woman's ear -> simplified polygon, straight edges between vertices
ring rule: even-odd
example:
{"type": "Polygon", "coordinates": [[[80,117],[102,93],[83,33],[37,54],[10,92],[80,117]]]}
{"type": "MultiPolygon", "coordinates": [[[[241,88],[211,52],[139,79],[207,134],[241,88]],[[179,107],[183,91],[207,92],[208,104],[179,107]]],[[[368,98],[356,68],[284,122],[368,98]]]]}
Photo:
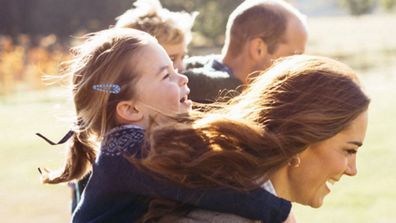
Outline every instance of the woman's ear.
{"type": "Polygon", "coordinates": [[[258,61],[262,61],[263,59],[263,58],[267,57],[268,53],[268,47],[266,43],[260,38],[256,37],[258,38],[254,38],[249,41],[249,53],[252,59],[257,62],[258,61]]]}
{"type": "Polygon", "coordinates": [[[116,117],[119,122],[124,123],[135,123],[141,121],[143,118],[143,113],[139,110],[136,108],[135,104],[131,101],[122,101],[118,103],[116,107],[116,117]]]}

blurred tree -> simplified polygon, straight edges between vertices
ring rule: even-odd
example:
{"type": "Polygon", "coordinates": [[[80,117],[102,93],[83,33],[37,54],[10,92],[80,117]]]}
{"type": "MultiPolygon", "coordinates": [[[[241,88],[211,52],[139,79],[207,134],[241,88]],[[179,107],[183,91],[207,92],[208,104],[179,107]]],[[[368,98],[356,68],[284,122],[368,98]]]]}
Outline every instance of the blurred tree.
{"type": "MultiPolygon", "coordinates": [[[[61,38],[68,38],[78,32],[86,33],[106,28],[115,23],[115,18],[133,5],[134,0],[33,0],[0,0],[0,35],[8,35],[16,39],[19,34],[27,34],[33,37],[51,34],[55,34],[61,38]]],[[[188,12],[197,11],[200,13],[197,18],[196,22],[193,29],[204,41],[206,46],[222,45],[223,41],[226,23],[230,12],[244,0],[160,0],[163,6],[173,11],[179,11],[183,10],[188,12]]]]}
{"type": "Polygon", "coordinates": [[[387,11],[391,11],[395,8],[396,4],[396,0],[381,0],[380,2],[382,7],[387,11]]]}
{"type": "Polygon", "coordinates": [[[182,0],[161,0],[163,6],[172,10],[178,11],[183,10],[190,12],[198,10],[199,14],[194,25],[193,29],[203,36],[206,40],[206,45],[213,46],[215,45],[220,46],[223,42],[226,24],[229,14],[244,0],[219,0],[215,1],[211,0],[192,0],[188,1],[182,0]]]}
{"type": "Polygon", "coordinates": [[[0,0],[0,34],[7,34],[12,36],[16,35],[24,30],[30,30],[30,24],[31,9],[33,6],[33,1],[27,0],[12,1],[10,0],[0,0]]]}
{"type": "Polygon", "coordinates": [[[338,0],[339,5],[344,8],[352,15],[357,16],[370,13],[374,8],[376,4],[376,1],[374,0],[338,0]]]}
{"type": "Polygon", "coordinates": [[[0,0],[0,34],[10,35],[15,38],[18,34],[22,33],[35,36],[40,35],[47,35],[53,33],[63,37],[69,37],[81,29],[87,32],[96,31],[105,28],[114,23],[114,18],[122,13],[126,9],[132,6],[131,0],[43,0],[0,0]]]}

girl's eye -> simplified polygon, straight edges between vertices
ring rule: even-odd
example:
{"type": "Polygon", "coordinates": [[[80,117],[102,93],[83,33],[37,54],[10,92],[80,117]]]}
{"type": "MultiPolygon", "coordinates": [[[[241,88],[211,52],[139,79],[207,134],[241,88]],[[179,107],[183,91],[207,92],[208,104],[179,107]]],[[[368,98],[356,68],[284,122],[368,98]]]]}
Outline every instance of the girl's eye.
{"type": "Polygon", "coordinates": [[[170,74],[168,73],[162,78],[165,79],[166,79],[170,77],[170,74]]]}
{"type": "Polygon", "coordinates": [[[167,74],[166,73],[162,79],[164,80],[167,79],[171,77],[171,75],[172,74],[168,73],[167,74]]]}

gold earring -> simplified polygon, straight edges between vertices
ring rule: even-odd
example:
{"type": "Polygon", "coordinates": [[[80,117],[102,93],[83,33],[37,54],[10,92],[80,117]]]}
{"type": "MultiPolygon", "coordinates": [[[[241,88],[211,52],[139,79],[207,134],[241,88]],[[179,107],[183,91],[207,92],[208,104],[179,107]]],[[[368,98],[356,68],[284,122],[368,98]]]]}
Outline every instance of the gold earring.
{"type": "Polygon", "coordinates": [[[288,163],[288,166],[295,167],[293,168],[298,168],[300,166],[301,160],[299,156],[297,155],[291,159],[288,163]]]}

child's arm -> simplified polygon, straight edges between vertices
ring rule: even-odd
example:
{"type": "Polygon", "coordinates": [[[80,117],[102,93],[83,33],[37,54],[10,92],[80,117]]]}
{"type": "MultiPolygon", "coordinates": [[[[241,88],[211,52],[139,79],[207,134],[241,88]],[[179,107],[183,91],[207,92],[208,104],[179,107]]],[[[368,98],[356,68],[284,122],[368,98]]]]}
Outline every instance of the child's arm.
{"type": "Polygon", "coordinates": [[[131,190],[136,190],[136,193],[148,196],[163,197],[185,203],[191,204],[200,208],[208,209],[216,211],[231,213],[252,219],[259,219],[265,222],[271,222],[278,223],[285,221],[290,211],[291,206],[290,202],[281,199],[275,196],[263,189],[259,189],[249,192],[240,192],[227,189],[197,190],[183,187],[153,178],[139,171],[136,171],[133,177],[133,182],[129,185],[131,190]]]}
{"type": "Polygon", "coordinates": [[[249,192],[240,192],[224,188],[220,189],[202,190],[186,188],[169,182],[170,181],[162,180],[136,168],[128,161],[125,159],[120,162],[112,164],[119,166],[111,169],[115,171],[112,174],[118,175],[118,181],[122,182],[124,189],[130,192],[151,197],[161,197],[196,206],[200,208],[216,211],[236,214],[251,219],[258,219],[265,222],[280,223],[286,220],[289,214],[291,207],[291,203],[275,196],[263,189],[259,189],[249,192]]]}
{"type": "Polygon", "coordinates": [[[152,197],[159,197],[193,205],[203,209],[236,214],[246,218],[261,220],[265,222],[280,223],[286,220],[291,208],[290,202],[279,198],[261,188],[250,192],[240,192],[224,188],[207,190],[186,188],[136,168],[128,159],[121,154],[124,148],[128,148],[128,153],[132,154],[137,152],[138,156],[142,144],[143,132],[135,129],[133,130],[127,130],[119,135],[128,135],[133,136],[134,140],[129,143],[125,140],[117,139],[110,141],[122,144],[122,147],[116,147],[112,148],[111,145],[105,145],[101,155],[97,161],[94,168],[95,179],[100,180],[102,185],[118,192],[131,193],[152,197]]]}

